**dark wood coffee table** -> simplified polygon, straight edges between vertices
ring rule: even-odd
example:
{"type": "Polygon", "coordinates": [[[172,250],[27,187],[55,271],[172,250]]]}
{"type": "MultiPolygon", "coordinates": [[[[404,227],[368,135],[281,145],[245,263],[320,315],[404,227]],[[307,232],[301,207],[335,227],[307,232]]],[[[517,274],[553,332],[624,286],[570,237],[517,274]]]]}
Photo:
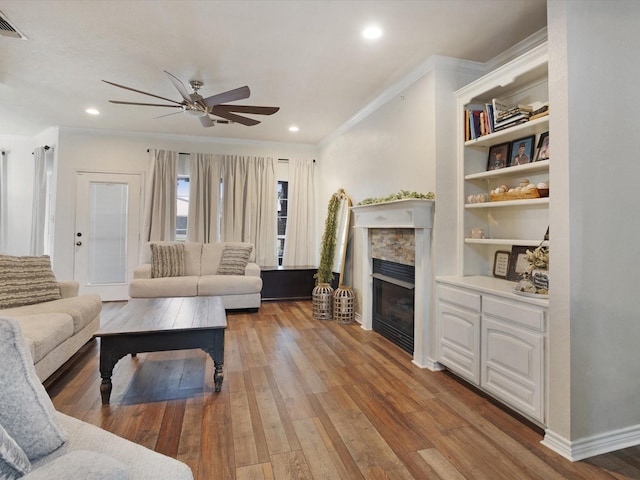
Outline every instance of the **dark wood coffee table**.
{"type": "Polygon", "coordinates": [[[120,359],[128,354],[134,356],[138,353],[190,349],[201,349],[208,353],[214,362],[214,377],[215,391],[220,392],[223,380],[224,334],[227,326],[225,310],[220,297],[180,297],[178,298],[140,298],[130,299],[128,303],[117,315],[98,330],[93,337],[100,337],[100,371],[102,379],[100,390],[103,404],[109,403],[112,386],[111,378],[114,366],[120,359]]]}

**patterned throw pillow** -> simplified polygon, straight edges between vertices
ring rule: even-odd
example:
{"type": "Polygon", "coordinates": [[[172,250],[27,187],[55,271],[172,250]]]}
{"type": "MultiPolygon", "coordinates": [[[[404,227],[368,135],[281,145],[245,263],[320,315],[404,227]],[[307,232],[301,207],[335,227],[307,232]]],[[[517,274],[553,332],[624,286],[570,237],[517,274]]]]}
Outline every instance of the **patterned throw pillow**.
{"type": "Polygon", "coordinates": [[[184,276],[185,264],[184,245],[179,243],[175,244],[161,244],[151,243],[150,245],[152,254],[151,275],[152,278],[184,276]]]}
{"type": "Polygon", "coordinates": [[[221,260],[217,270],[217,275],[244,275],[247,264],[253,247],[250,245],[247,246],[243,245],[231,245],[227,244],[223,251],[221,260]]]}
{"type": "Polygon", "coordinates": [[[5,479],[12,480],[20,478],[25,474],[31,471],[31,464],[24,452],[11,436],[7,432],[0,424],[0,478],[5,479]]]}
{"type": "Polygon", "coordinates": [[[46,255],[42,256],[19,256],[0,255],[0,278],[9,279],[0,283],[0,308],[8,308],[39,303],[60,299],[61,295],[55,276],[52,271],[50,257],[46,255]]]}

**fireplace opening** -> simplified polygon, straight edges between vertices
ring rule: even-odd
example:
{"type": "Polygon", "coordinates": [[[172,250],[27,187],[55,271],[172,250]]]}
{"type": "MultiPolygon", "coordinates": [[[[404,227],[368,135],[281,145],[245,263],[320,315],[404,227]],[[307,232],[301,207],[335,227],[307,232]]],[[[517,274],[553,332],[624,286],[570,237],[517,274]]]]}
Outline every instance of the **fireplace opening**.
{"type": "Polygon", "coordinates": [[[415,267],[384,260],[373,258],[373,305],[372,326],[373,330],[382,335],[410,354],[414,353],[414,317],[415,295],[415,267]]]}

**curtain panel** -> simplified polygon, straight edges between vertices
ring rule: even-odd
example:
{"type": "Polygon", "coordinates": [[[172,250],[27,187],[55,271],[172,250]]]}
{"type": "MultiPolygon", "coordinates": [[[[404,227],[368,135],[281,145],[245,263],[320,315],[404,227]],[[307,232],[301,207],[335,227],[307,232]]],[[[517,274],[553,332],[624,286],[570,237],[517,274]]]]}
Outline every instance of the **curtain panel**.
{"type": "Polygon", "coordinates": [[[195,153],[190,157],[190,180],[189,203],[187,230],[187,237],[188,241],[211,243],[219,240],[219,209],[220,187],[222,172],[222,159],[216,155],[195,153]]]}
{"type": "Polygon", "coordinates": [[[313,161],[291,159],[289,163],[288,204],[286,232],[283,256],[283,266],[315,265],[316,259],[314,225],[315,227],[313,202],[314,198],[313,161]]]}
{"type": "Polygon", "coordinates": [[[44,147],[39,147],[33,152],[34,164],[33,194],[31,226],[30,251],[30,255],[40,255],[44,254],[46,202],[46,179],[47,175],[46,168],[46,155],[47,149],[44,147]]]}
{"type": "Polygon", "coordinates": [[[144,237],[146,241],[156,241],[175,240],[177,207],[178,152],[161,150],[149,150],[151,167],[150,186],[147,191],[147,197],[145,203],[145,214],[144,237]]]}
{"type": "Polygon", "coordinates": [[[8,205],[7,207],[8,197],[7,190],[8,186],[6,152],[1,150],[0,155],[0,252],[7,252],[7,247],[8,205]]]}
{"type": "Polygon", "coordinates": [[[277,210],[275,162],[272,158],[225,155],[222,158],[222,177],[223,189],[222,198],[221,241],[236,241],[249,242],[255,245],[256,263],[262,266],[276,265],[276,224],[277,210]]]}

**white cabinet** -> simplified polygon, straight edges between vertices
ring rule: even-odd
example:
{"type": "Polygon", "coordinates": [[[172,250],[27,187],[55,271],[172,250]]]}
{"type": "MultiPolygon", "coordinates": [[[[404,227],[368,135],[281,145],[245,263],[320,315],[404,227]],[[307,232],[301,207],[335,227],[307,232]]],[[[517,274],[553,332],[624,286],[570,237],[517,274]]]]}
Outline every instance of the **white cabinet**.
{"type": "Polygon", "coordinates": [[[546,309],[540,307],[518,303],[485,294],[482,299],[481,340],[481,388],[528,416],[544,423],[544,375],[546,363],[544,358],[545,348],[545,321],[546,309]]]}
{"type": "Polygon", "coordinates": [[[500,291],[490,282],[476,282],[472,288],[464,283],[463,277],[440,277],[437,282],[437,331],[438,339],[437,360],[443,366],[477,386],[498,400],[538,423],[545,425],[546,340],[547,308],[536,299],[531,299],[531,303],[521,300],[511,293],[503,292],[498,295],[494,293],[500,291]]]}
{"type": "Polygon", "coordinates": [[[443,285],[437,285],[437,303],[438,329],[439,333],[438,352],[439,361],[444,364],[451,370],[475,384],[480,384],[480,366],[479,362],[480,344],[480,295],[476,293],[443,285]]]}

